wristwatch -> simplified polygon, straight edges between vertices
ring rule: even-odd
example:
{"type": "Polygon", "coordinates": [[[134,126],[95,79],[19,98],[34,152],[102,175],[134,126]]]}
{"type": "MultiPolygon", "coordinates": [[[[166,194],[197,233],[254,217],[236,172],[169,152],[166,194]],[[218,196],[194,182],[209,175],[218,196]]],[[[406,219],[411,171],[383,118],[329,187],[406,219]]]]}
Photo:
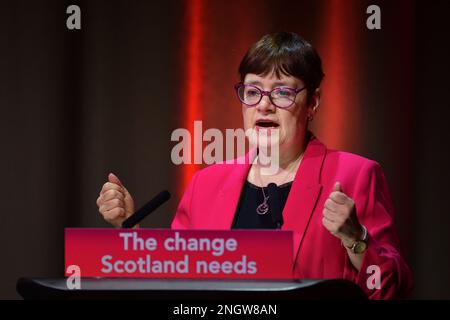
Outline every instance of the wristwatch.
{"type": "Polygon", "coordinates": [[[357,254],[361,254],[365,252],[367,248],[367,238],[368,234],[367,230],[365,226],[362,226],[363,230],[363,234],[361,238],[355,241],[352,245],[348,246],[344,246],[349,249],[354,253],[357,254]]]}

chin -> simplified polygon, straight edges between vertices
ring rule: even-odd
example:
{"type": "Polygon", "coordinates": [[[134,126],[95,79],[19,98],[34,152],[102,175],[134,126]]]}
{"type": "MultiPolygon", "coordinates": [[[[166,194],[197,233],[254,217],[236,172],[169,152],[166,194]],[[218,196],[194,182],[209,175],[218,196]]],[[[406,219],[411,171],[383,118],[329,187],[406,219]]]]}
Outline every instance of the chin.
{"type": "Polygon", "coordinates": [[[255,144],[257,144],[258,148],[264,148],[264,150],[268,150],[268,151],[272,150],[276,151],[279,149],[281,140],[280,139],[280,134],[278,129],[274,132],[270,130],[255,130],[256,134],[252,139],[255,144]]]}

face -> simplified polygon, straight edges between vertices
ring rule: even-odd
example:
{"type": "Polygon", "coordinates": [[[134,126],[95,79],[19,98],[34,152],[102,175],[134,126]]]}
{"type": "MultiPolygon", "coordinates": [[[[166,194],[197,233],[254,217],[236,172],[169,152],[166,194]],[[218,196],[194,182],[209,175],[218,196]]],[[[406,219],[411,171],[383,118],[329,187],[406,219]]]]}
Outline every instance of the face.
{"type": "MultiPolygon", "coordinates": [[[[264,134],[271,135],[271,129],[278,129],[279,141],[279,150],[281,151],[301,146],[306,131],[308,115],[312,114],[312,106],[308,107],[307,102],[307,93],[306,89],[299,92],[296,96],[293,104],[289,107],[285,109],[279,108],[272,104],[268,96],[263,96],[262,100],[254,107],[249,107],[244,104],[242,106],[244,126],[245,130],[254,129],[259,135],[264,134]]],[[[300,89],[304,87],[304,82],[296,77],[281,75],[281,78],[277,78],[275,72],[263,77],[255,74],[247,74],[244,80],[244,84],[251,84],[264,91],[270,91],[275,88],[280,87],[287,87],[295,89],[300,89]]],[[[250,140],[250,144],[261,146],[261,141],[258,143],[254,136],[250,140]]]]}

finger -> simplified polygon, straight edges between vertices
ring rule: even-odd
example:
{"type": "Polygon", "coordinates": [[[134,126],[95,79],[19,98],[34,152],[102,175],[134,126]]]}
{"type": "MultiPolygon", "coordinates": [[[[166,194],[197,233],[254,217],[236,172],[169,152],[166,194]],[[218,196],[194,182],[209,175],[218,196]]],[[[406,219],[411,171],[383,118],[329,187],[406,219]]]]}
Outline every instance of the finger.
{"type": "Polygon", "coordinates": [[[333,191],[329,196],[329,198],[339,204],[347,204],[349,199],[349,197],[345,194],[343,192],[337,191],[333,191]]]}
{"type": "Polygon", "coordinates": [[[323,216],[322,221],[323,224],[327,229],[329,231],[334,235],[336,235],[340,233],[342,228],[342,222],[332,221],[330,219],[325,216],[323,216]]]}
{"type": "Polygon", "coordinates": [[[102,195],[99,195],[99,196],[96,201],[97,206],[100,207],[102,204],[102,195]]]}
{"type": "Polygon", "coordinates": [[[337,231],[334,223],[330,221],[325,217],[322,218],[322,223],[325,228],[330,232],[333,234],[337,233],[335,232],[337,231]]]}
{"type": "Polygon", "coordinates": [[[105,193],[106,191],[111,190],[116,190],[120,192],[123,192],[123,188],[119,185],[114,183],[108,182],[106,182],[103,186],[101,191],[100,193],[101,195],[105,193]]]}
{"type": "Polygon", "coordinates": [[[329,221],[338,225],[342,225],[345,223],[346,219],[347,218],[343,215],[342,214],[331,211],[325,208],[324,208],[323,212],[323,216],[325,216],[329,221]]]}
{"type": "Polygon", "coordinates": [[[334,186],[333,187],[333,191],[338,191],[342,192],[342,190],[340,182],[335,182],[334,186]]]}
{"type": "Polygon", "coordinates": [[[119,199],[123,201],[124,201],[124,195],[123,193],[116,190],[108,190],[101,196],[104,203],[105,202],[114,199],[119,199]]]}
{"type": "Polygon", "coordinates": [[[329,198],[325,201],[324,206],[324,207],[331,211],[335,212],[339,212],[341,204],[340,204],[329,198]]]}
{"type": "Polygon", "coordinates": [[[121,218],[125,217],[125,210],[122,208],[115,208],[113,209],[108,211],[103,214],[104,219],[108,221],[113,221],[119,218],[121,218]]]}
{"type": "Polygon", "coordinates": [[[100,208],[100,210],[101,212],[105,212],[113,209],[118,207],[120,208],[124,208],[124,203],[122,200],[118,199],[113,199],[103,203],[100,208]]]}
{"type": "Polygon", "coordinates": [[[335,223],[336,219],[335,213],[334,215],[331,211],[327,210],[329,209],[324,208],[323,213],[323,217],[325,218],[332,223],[335,223]]]}
{"type": "Polygon", "coordinates": [[[332,212],[335,215],[340,218],[342,217],[346,217],[349,215],[345,214],[349,211],[349,203],[343,204],[338,203],[333,200],[329,198],[325,201],[324,208],[326,208],[332,212]]]}
{"type": "Polygon", "coordinates": [[[129,192],[126,188],[125,186],[121,186],[123,187],[125,197],[128,198],[126,197],[132,198],[130,193],[129,192]]]}
{"type": "Polygon", "coordinates": [[[119,184],[117,185],[123,186],[122,182],[120,180],[115,174],[111,173],[109,173],[108,177],[108,181],[112,183],[119,184]]]}

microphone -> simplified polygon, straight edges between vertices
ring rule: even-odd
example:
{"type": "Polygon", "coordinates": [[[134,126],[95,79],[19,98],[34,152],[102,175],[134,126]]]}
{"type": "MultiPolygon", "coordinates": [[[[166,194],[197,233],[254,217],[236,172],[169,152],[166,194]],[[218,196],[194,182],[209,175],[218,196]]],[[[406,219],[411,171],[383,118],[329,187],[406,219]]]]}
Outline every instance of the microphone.
{"type": "Polygon", "coordinates": [[[268,190],[270,205],[271,216],[273,221],[276,225],[277,230],[278,229],[282,229],[281,228],[284,222],[281,207],[280,195],[279,193],[278,186],[274,183],[270,183],[268,186],[268,190]]]}
{"type": "Polygon", "coordinates": [[[125,220],[122,224],[122,228],[132,228],[160,206],[170,198],[170,194],[166,189],[158,194],[152,199],[139,209],[132,215],[125,220]]]}

